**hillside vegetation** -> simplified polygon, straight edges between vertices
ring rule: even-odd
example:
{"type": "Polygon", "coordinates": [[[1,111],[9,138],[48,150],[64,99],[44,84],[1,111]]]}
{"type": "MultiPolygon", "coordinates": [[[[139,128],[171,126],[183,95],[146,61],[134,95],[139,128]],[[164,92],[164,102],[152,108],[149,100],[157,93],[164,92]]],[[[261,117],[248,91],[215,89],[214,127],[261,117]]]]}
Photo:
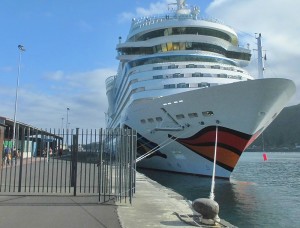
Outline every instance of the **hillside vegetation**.
{"type": "Polygon", "coordinates": [[[255,141],[254,141],[250,147],[253,148],[261,149],[264,143],[265,149],[278,150],[284,149],[285,150],[292,150],[297,147],[300,151],[300,137],[300,104],[296,105],[287,107],[282,110],[282,111],[272,123],[268,127],[260,137],[255,141]]]}

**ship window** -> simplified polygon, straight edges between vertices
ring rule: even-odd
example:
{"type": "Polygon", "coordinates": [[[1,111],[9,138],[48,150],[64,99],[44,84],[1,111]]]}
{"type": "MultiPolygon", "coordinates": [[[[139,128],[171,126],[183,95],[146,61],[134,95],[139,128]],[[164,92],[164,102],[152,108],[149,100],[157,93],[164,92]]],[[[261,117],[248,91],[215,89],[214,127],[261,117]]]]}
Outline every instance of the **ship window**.
{"type": "Polygon", "coordinates": [[[187,115],[191,118],[198,117],[198,114],[196,113],[190,113],[187,115]]]}
{"type": "Polygon", "coordinates": [[[179,83],[178,85],[177,83],[177,88],[189,88],[189,84],[187,83],[179,83]]]}
{"type": "Polygon", "coordinates": [[[184,77],[184,74],[176,73],[174,75],[173,73],[173,78],[180,78],[184,77]]]}
{"type": "Polygon", "coordinates": [[[167,50],[169,51],[173,50],[173,43],[172,42],[168,42],[167,45],[167,50]]]}
{"type": "Polygon", "coordinates": [[[146,122],[145,118],[144,120],[143,118],[140,122],[143,124],[147,123],[146,122]]]}
{"type": "Polygon", "coordinates": [[[232,75],[227,78],[237,79],[241,79],[243,77],[235,75],[232,75]]]}
{"type": "Polygon", "coordinates": [[[192,47],[192,42],[186,42],[186,48],[189,49],[192,47]]]}
{"type": "Polygon", "coordinates": [[[164,85],[165,90],[166,89],[175,88],[175,84],[166,84],[168,85],[164,85]]]}
{"type": "Polygon", "coordinates": [[[163,51],[162,50],[162,49],[161,45],[156,45],[155,48],[156,46],[156,51],[159,52],[163,51]]]}
{"type": "Polygon", "coordinates": [[[153,118],[148,118],[148,122],[151,123],[155,122],[154,121],[153,118]]]}
{"type": "Polygon", "coordinates": [[[162,66],[156,66],[158,67],[153,67],[153,70],[161,70],[162,68],[162,66]]]}
{"type": "Polygon", "coordinates": [[[201,113],[203,114],[202,115],[206,117],[213,116],[214,115],[213,111],[205,111],[201,113]]]}
{"type": "Polygon", "coordinates": [[[179,50],[179,43],[173,43],[173,50],[179,50]]]}
{"type": "Polygon", "coordinates": [[[180,45],[180,50],[185,50],[185,43],[184,42],[180,42],[179,47],[180,45]]]}
{"type": "Polygon", "coordinates": [[[168,68],[169,69],[174,69],[178,68],[178,65],[172,64],[173,65],[169,65],[168,68]]]}
{"type": "Polygon", "coordinates": [[[186,68],[194,68],[198,67],[194,64],[190,64],[186,65],[186,68]]]}
{"type": "Polygon", "coordinates": [[[154,78],[152,79],[162,79],[163,77],[163,75],[157,75],[152,77],[154,78]]]}
{"type": "Polygon", "coordinates": [[[227,78],[227,74],[218,74],[217,77],[222,78],[227,78]]]}
{"type": "Polygon", "coordinates": [[[185,118],[183,114],[180,114],[176,115],[177,120],[178,119],[182,119],[185,118]]]}
{"type": "Polygon", "coordinates": [[[189,88],[197,88],[198,87],[198,83],[189,83],[189,88]]]}
{"type": "Polygon", "coordinates": [[[165,52],[167,51],[167,47],[166,44],[162,44],[161,47],[162,51],[165,52]]]}
{"type": "Polygon", "coordinates": [[[201,73],[194,73],[193,72],[192,77],[203,77],[203,74],[201,73]]]}
{"type": "Polygon", "coordinates": [[[220,69],[220,66],[218,65],[214,65],[210,67],[213,69],[220,69]]]}
{"type": "Polygon", "coordinates": [[[139,81],[136,79],[134,79],[130,81],[129,85],[133,84],[139,81]]]}
{"type": "Polygon", "coordinates": [[[205,88],[210,87],[210,84],[205,82],[201,82],[203,83],[198,83],[198,87],[205,88]]]}
{"type": "Polygon", "coordinates": [[[160,117],[156,117],[156,121],[159,122],[163,121],[162,120],[162,118],[160,117]]]}

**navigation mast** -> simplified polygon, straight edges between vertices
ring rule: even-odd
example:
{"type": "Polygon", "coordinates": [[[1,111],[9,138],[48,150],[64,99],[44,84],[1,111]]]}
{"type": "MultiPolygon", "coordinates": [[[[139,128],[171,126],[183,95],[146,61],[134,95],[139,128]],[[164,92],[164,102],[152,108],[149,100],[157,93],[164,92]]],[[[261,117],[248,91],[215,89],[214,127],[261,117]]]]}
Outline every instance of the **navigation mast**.
{"type": "Polygon", "coordinates": [[[257,41],[257,45],[258,57],[258,78],[260,79],[264,78],[264,69],[265,71],[264,65],[262,53],[262,45],[261,34],[260,32],[257,38],[256,37],[257,41]]]}

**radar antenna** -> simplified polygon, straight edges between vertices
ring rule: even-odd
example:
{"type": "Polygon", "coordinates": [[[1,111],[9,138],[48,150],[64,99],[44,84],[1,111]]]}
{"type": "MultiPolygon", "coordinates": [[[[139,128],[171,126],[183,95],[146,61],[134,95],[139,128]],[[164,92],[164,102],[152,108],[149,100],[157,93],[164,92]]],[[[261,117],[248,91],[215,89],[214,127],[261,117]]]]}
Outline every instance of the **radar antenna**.
{"type": "Polygon", "coordinates": [[[178,10],[181,9],[185,8],[186,4],[185,5],[186,0],[177,0],[177,8],[178,10]]]}

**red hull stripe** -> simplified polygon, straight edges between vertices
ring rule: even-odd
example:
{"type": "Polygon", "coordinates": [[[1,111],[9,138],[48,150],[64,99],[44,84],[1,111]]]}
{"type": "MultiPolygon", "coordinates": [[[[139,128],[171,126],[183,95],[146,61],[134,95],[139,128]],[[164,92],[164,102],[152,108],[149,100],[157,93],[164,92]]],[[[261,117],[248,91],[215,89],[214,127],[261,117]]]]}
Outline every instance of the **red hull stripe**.
{"type": "MultiPolygon", "coordinates": [[[[261,131],[252,136],[250,135],[222,127],[218,127],[218,136],[217,155],[216,160],[218,165],[226,169],[227,170],[232,171],[236,165],[242,152],[258,137],[261,131]]],[[[213,162],[215,145],[216,128],[215,126],[211,126],[203,129],[194,135],[190,137],[186,138],[179,138],[175,139],[175,140],[199,155],[213,162]]],[[[171,138],[175,138],[170,135],[169,136],[171,138]]]]}

